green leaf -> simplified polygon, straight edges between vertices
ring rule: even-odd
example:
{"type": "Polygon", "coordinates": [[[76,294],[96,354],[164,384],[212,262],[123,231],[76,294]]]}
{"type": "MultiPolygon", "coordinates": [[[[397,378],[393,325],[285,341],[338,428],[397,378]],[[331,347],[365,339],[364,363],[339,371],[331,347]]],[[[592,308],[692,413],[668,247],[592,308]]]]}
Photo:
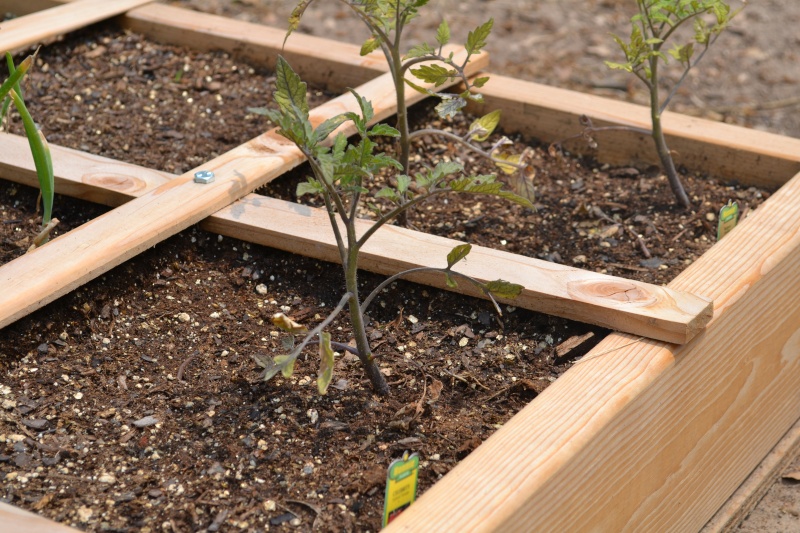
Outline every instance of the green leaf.
{"type": "Polygon", "coordinates": [[[413,82],[406,78],[404,78],[404,82],[418,92],[430,96],[435,96],[437,93],[419,85],[413,82]]]}
{"type": "Polygon", "coordinates": [[[455,290],[458,286],[457,282],[455,280],[449,272],[445,272],[445,277],[446,285],[450,288],[455,290]]]}
{"type": "Polygon", "coordinates": [[[320,362],[320,366],[317,380],[318,390],[321,395],[325,395],[333,376],[334,364],[334,353],[331,346],[331,338],[329,332],[321,332],[319,335],[320,340],[319,344],[320,362]]]}
{"type": "Polygon", "coordinates": [[[344,114],[341,114],[326,120],[318,126],[314,132],[313,138],[315,143],[324,141],[329,135],[349,118],[344,114]]]}
{"type": "Polygon", "coordinates": [[[512,299],[518,296],[524,288],[522,285],[516,284],[500,279],[492,281],[483,286],[486,290],[493,295],[500,298],[512,299]]]}
{"type": "Polygon", "coordinates": [[[477,78],[472,82],[472,86],[476,88],[480,88],[482,87],[488,82],[490,78],[488,76],[484,77],[481,77],[477,78]]]}
{"type": "Polygon", "coordinates": [[[435,108],[438,115],[442,118],[452,118],[461,111],[467,104],[466,100],[459,96],[440,94],[441,101],[435,108]]]}
{"type": "Polygon", "coordinates": [[[276,71],[276,85],[277,89],[274,94],[274,98],[283,113],[292,115],[299,119],[308,120],[309,108],[306,95],[307,89],[307,84],[301,80],[299,76],[294,72],[288,62],[280,55],[277,60],[276,71]]]}
{"type": "Polygon", "coordinates": [[[359,105],[361,112],[363,120],[363,124],[370,122],[374,116],[374,110],[372,105],[370,101],[360,95],[353,89],[349,89],[349,92],[354,95],[359,105]]]}
{"type": "Polygon", "coordinates": [[[489,19],[488,21],[477,28],[473,31],[469,32],[465,48],[470,55],[480,52],[482,48],[486,46],[486,40],[490,34],[493,24],[493,19],[489,19]]]}
{"type": "Polygon", "coordinates": [[[442,161],[437,163],[432,172],[434,179],[438,180],[450,175],[463,171],[463,165],[455,161],[442,161]]]}
{"type": "Polygon", "coordinates": [[[472,133],[471,140],[481,142],[486,141],[493,132],[499,123],[501,115],[501,110],[498,109],[487,114],[474,121],[470,126],[469,131],[472,133]]]}
{"type": "Polygon", "coordinates": [[[308,181],[298,183],[296,190],[296,196],[299,198],[306,194],[320,194],[324,192],[324,188],[322,184],[318,181],[312,178],[309,178],[308,181]]]}
{"type": "Polygon", "coordinates": [[[443,19],[437,30],[436,38],[437,42],[440,46],[444,46],[449,42],[450,38],[450,32],[449,27],[446,21],[443,19]]]}
{"type": "Polygon", "coordinates": [[[438,87],[457,75],[457,71],[454,69],[447,69],[438,64],[426,64],[414,69],[409,70],[414,76],[423,81],[434,84],[434,86],[438,87]]]}
{"type": "Polygon", "coordinates": [[[360,55],[365,56],[369,54],[379,48],[381,44],[381,40],[377,37],[373,36],[365,41],[362,45],[360,51],[360,55]]]}
{"type": "Polygon", "coordinates": [[[411,178],[406,175],[397,175],[397,189],[400,194],[403,194],[408,191],[409,186],[411,182],[411,178]]]}
{"type": "Polygon", "coordinates": [[[405,55],[403,58],[405,60],[415,58],[435,55],[436,51],[431,46],[426,43],[422,43],[412,47],[405,55]]]}
{"type": "Polygon", "coordinates": [[[448,270],[452,268],[456,264],[466,257],[470,253],[472,246],[469,244],[460,244],[455,247],[449,252],[447,256],[448,270]]]}
{"type": "Polygon", "coordinates": [[[372,128],[369,132],[369,136],[377,136],[400,137],[400,132],[396,129],[386,124],[380,123],[372,128]]]}
{"type": "Polygon", "coordinates": [[[394,202],[399,202],[400,198],[395,189],[389,187],[385,187],[380,190],[373,196],[376,198],[386,198],[394,202]]]}
{"type": "Polygon", "coordinates": [[[54,175],[51,156],[48,144],[42,132],[38,129],[23,100],[13,88],[9,93],[22,119],[24,130],[29,143],[31,153],[33,157],[42,197],[43,207],[43,214],[42,227],[46,226],[51,220],[54,197],[54,175]]]}

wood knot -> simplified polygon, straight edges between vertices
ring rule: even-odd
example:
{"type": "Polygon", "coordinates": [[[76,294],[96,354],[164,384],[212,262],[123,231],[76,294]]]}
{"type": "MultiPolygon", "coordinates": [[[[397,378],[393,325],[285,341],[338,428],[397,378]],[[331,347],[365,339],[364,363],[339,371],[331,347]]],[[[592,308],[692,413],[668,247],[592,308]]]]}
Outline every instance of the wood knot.
{"type": "Polygon", "coordinates": [[[89,173],[82,176],[82,182],[89,185],[121,192],[132,193],[147,188],[147,183],[133,176],[115,173],[89,173]]]}
{"type": "Polygon", "coordinates": [[[606,304],[614,302],[625,305],[646,306],[656,303],[659,298],[644,286],[627,280],[580,280],[567,283],[567,290],[571,297],[583,301],[593,301],[602,302],[606,304]]]}

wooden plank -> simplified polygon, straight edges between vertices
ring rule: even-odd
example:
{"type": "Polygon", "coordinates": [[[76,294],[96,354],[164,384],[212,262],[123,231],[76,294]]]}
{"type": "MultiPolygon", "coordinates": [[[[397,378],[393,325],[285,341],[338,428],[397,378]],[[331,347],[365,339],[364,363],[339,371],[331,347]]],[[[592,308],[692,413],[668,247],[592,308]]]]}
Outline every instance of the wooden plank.
{"type": "MultiPolygon", "coordinates": [[[[475,246],[467,261],[460,265],[459,271],[484,281],[502,278],[522,284],[525,288],[521,296],[510,302],[515,306],[579,320],[630,333],[683,344],[700,331],[711,317],[711,304],[707,299],[661,287],[600,274],[491,249],[475,246]],[[615,296],[621,293],[636,296],[619,299],[615,296]]],[[[203,222],[204,229],[248,241],[332,262],[340,260],[327,215],[323,210],[254,194],[250,195],[217,212],[203,222]]],[[[109,205],[117,205],[126,199],[141,196],[174,176],[55,146],[51,146],[54,165],[58,169],[56,189],[83,198],[90,198],[109,205]]],[[[362,269],[388,275],[411,268],[444,266],[447,253],[460,242],[389,225],[375,234],[364,248],[360,263],[362,269]]],[[[0,176],[33,186],[37,183],[32,160],[19,158],[27,141],[22,137],[0,134],[0,176]]],[[[408,278],[414,281],[448,290],[442,274],[427,273],[408,278]]],[[[485,296],[469,284],[461,283],[458,292],[480,297],[485,296]]],[[[358,231],[362,233],[371,225],[364,220],[358,231]]]]}
{"type": "MultiPolygon", "coordinates": [[[[760,186],[778,187],[800,170],[800,140],[666,111],[662,119],[670,150],[676,151],[675,162],[696,172],[707,173],[722,178],[760,186]]],[[[579,119],[582,114],[590,117],[595,126],[624,125],[650,129],[649,110],[642,106],[492,74],[490,80],[481,91],[484,96],[484,104],[470,104],[470,109],[479,115],[495,109],[502,109],[501,127],[529,135],[548,143],[562,140],[582,132],[579,119]]],[[[598,151],[590,151],[584,140],[578,139],[565,143],[564,147],[575,153],[591,153],[601,161],[616,165],[659,164],[650,136],[628,132],[611,131],[597,134],[598,151]]]]}
{"type": "Polygon", "coordinates": [[[799,174],[669,285],[675,289],[704,292],[715,300],[715,314],[705,331],[685,346],[677,347],[615,333],[608,337],[539,396],[412,505],[385,531],[573,531],[698,531],[800,416],[800,305],[800,219],[795,215],[800,183],[799,174]]]}
{"type": "Polygon", "coordinates": [[[5,503],[0,502],[0,530],[7,532],[46,533],[77,533],[79,530],[52,521],[45,518],[5,503]]]}
{"type": "Polygon", "coordinates": [[[771,451],[745,481],[702,529],[700,533],[730,533],[736,531],[749,514],[754,509],[800,452],[800,422],[799,420],[771,451]]]}
{"type": "MultiPolygon", "coordinates": [[[[341,92],[348,87],[355,87],[388,71],[385,59],[380,50],[363,57],[359,55],[359,46],[295,32],[284,44],[286,30],[162,4],[152,3],[129,11],[119,21],[123,27],[142,34],[155,41],[204,51],[223,50],[252,64],[273,69],[278,54],[284,55],[301,77],[310,82],[324,85],[331,91],[341,92]]],[[[38,9],[73,2],[77,0],[36,0],[32,3],[25,0],[7,0],[1,4],[5,10],[20,14],[30,13],[38,9]]]]}
{"type": "Polygon", "coordinates": [[[133,8],[152,2],[154,0],[77,0],[68,4],[54,7],[3,22],[0,34],[0,51],[9,51],[23,49],[65,33],[120,14],[133,8]]]}
{"type": "MultiPolygon", "coordinates": [[[[248,142],[114,210],[3,266],[0,270],[0,328],[42,306],[130,258],[147,248],[199,221],[302,162],[302,153],[290,142],[272,130],[248,142]],[[208,170],[216,173],[216,182],[208,184],[193,183],[193,177],[196,170],[208,170]]],[[[375,113],[374,121],[380,121],[394,113],[395,99],[393,82],[390,74],[385,74],[357,88],[360,94],[372,102],[375,113]]],[[[312,110],[311,123],[318,124],[327,118],[348,111],[359,112],[357,102],[349,92],[312,110]]],[[[486,53],[474,57],[466,68],[475,72],[484,67],[488,61],[486,53]]],[[[423,98],[419,92],[407,87],[406,99],[411,104],[423,98]]],[[[352,123],[347,123],[337,131],[353,134],[352,123]]],[[[464,51],[455,54],[456,61],[464,61],[464,51]]]]}

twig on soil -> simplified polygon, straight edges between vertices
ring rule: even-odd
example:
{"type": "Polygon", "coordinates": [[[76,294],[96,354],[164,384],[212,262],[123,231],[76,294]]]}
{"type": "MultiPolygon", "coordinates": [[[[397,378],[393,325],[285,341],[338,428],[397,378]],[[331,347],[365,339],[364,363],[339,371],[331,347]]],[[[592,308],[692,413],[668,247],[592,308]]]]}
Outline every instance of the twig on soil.
{"type": "Polygon", "coordinates": [[[480,400],[482,402],[487,402],[513,389],[517,388],[522,385],[529,390],[536,392],[536,388],[534,383],[528,379],[521,379],[509,385],[489,396],[480,400]]]}
{"type": "MultiPolygon", "coordinates": [[[[453,378],[463,382],[468,385],[470,385],[470,382],[462,376],[455,374],[446,369],[445,368],[444,372],[453,378]]],[[[480,382],[475,376],[470,373],[466,373],[473,381],[477,385],[485,391],[491,391],[491,389],[480,382]]]]}
{"type": "Polygon", "coordinates": [[[189,363],[198,357],[200,353],[199,351],[195,351],[195,352],[185,359],[183,363],[179,367],[176,377],[177,381],[182,381],[184,373],[189,363]]]}

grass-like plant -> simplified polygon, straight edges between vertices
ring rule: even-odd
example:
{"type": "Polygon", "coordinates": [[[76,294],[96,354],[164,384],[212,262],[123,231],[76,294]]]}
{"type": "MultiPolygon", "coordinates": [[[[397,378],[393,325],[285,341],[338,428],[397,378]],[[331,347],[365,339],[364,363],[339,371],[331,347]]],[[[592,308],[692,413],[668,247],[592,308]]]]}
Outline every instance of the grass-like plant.
{"type": "Polygon", "coordinates": [[[0,123],[6,116],[11,103],[13,103],[21,118],[24,130],[30,146],[40,187],[40,196],[43,204],[42,229],[40,233],[34,240],[34,247],[42,244],[48,241],[50,232],[58,221],[52,217],[54,197],[54,176],[51,156],[47,142],[43,134],[34,121],[25,103],[20,82],[34,63],[35,55],[28,56],[19,65],[15,65],[11,54],[6,53],[6,57],[9,75],[0,88],[0,100],[2,107],[0,114],[0,123]]]}
{"type": "Polygon", "coordinates": [[[670,151],[667,145],[662,126],[662,115],[690,70],[696,66],[739,10],[731,10],[730,4],[722,0],[637,0],[638,12],[631,19],[631,34],[629,40],[624,40],[615,34],[614,39],[620,47],[625,56],[625,62],[606,62],[607,67],[627,71],[643,82],[648,89],[652,128],[651,133],[662,166],[678,204],[687,209],[692,206],[679,177],[670,151]],[[659,69],[661,63],[666,63],[671,56],[683,66],[682,74],[662,100],[660,91],[662,80],[659,69]],[[681,38],[680,28],[691,22],[694,30],[679,43],[672,43],[672,47],[665,53],[666,44],[681,38]]]}
{"type": "MultiPolygon", "coordinates": [[[[292,374],[295,361],[303,349],[310,344],[318,344],[321,361],[317,383],[320,393],[324,394],[332,378],[334,347],[350,351],[359,357],[375,393],[388,394],[388,386],[373,356],[366,331],[366,309],[375,296],[391,282],[415,272],[441,271],[450,287],[457,287],[456,278],[474,284],[496,303],[495,297],[512,298],[519,294],[521,286],[502,280],[484,283],[455,272],[452,268],[467,256],[471,248],[467,243],[457,246],[447,255],[445,267],[415,269],[392,276],[362,300],[357,277],[360,252],[366,242],[382,226],[400,218],[416,205],[444,193],[489,194],[532,207],[530,200],[504,187],[494,174],[469,175],[458,162],[444,161],[414,172],[409,169],[411,138],[424,135],[446,135],[491,159],[510,175],[526,171],[520,155],[503,153],[504,141],[496,143],[487,152],[474,143],[486,140],[498,123],[500,113],[492,113],[475,121],[463,137],[438,130],[410,131],[405,96],[406,84],[421,92],[442,99],[436,110],[443,117],[452,116],[466,105],[467,100],[481,98],[471,90],[486,83],[486,77],[471,82],[463,72],[469,57],[482,51],[491,30],[491,20],[470,32],[465,46],[468,56],[464,63],[455,64],[452,54],[445,55],[442,50],[451,37],[447,23],[440,24],[436,38],[437,46],[417,45],[404,55],[400,53],[402,31],[428,0],[379,0],[343,1],[367,24],[373,36],[362,46],[362,55],[381,48],[386,56],[395,84],[397,103],[397,127],[379,124],[372,126],[374,110],[370,102],[351,89],[361,113],[348,112],[329,119],[314,128],[310,122],[305,84],[282,57],[277,62],[275,100],[279,110],[258,110],[278,125],[281,135],[294,142],[308,159],[313,176],[298,186],[296,195],[314,194],[322,197],[338,247],[347,290],[329,316],[310,331],[283,314],[274,315],[273,323],[290,334],[285,339],[286,354],[273,357],[258,355],[253,358],[264,368],[263,379],[269,379],[281,371],[286,378],[292,374]],[[325,329],[347,306],[356,347],[333,342],[325,329]],[[466,89],[459,94],[436,94],[408,78],[409,72],[419,79],[437,86],[455,78],[463,79],[466,89]],[[376,137],[390,137],[397,140],[399,158],[376,152],[376,137]],[[373,213],[372,225],[359,236],[356,231],[356,217],[364,206],[373,213]],[[331,142],[326,140],[339,126],[349,121],[356,127],[355,139],[351,142],[340,132],[331,142]],[[376,178],[385,175],[387,185],[373,194],[376,178]],[[301,336],[301,342],[295,343],[295,335],[301,336]]],[[[296,28],[310,0],[303,0],[292,15],[288,35],[296,28]]],[[[526,175],[517,178],[525,191],[529,185],[526,175]]]]}

